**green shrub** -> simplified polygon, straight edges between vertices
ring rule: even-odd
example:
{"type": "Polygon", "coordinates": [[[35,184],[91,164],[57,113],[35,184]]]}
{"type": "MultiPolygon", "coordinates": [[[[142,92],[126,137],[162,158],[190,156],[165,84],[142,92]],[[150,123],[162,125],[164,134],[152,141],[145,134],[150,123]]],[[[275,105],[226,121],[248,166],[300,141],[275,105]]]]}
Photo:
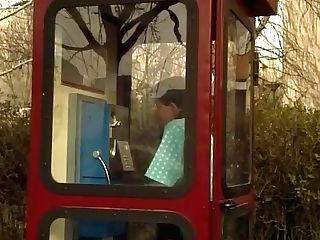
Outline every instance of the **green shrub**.
{"type": "MultiPolygon", "coordinates": [[[[254,236],[256,240],[278,239],[297,240],[316,240],[320,239],[320,189],[318,184],[320,177],[320,111],[306,109],[303,105],[298,102],[293,106],[284,106],[276,100],[261,98],[256,102],[255,115],[255,146],[254,150],[255,170],[256,216],[254,236]]],[[[26,164],[29,142],[29,114],[19,114],[19,108],[8,102],[0,103],[0,234],[1,240],[23,239],[25,212],[26,164]]]]}
{"type": "Polygon", "coordinates": [[[320,172],[319,164],[320,162],[320,111],[310,110],[304,107],[301,103],[297,102],[292,106],[284,106],[276,100],[270,100],[266,98],[262,98],[257,101],[255,111],[255,147],[254,151],[255,169],[256,212],[255,239],[263,240],[270,239],[301,239],[305,240],[312,239],[320,239],[320,216],[318,213],[320,209],[320,190],[319,186],[320,172]]]}
{"type": "Polygon", "coordinates": [[[0,239],[2,240],[23,239],[24,228],[25,224],[25,208],[26,172],[26,162],[28,154],[29,142],[29,112],[21,113],[21,112],[19,107],[12,104],[8,101],[4,102],[0,103],[0,239]]]}

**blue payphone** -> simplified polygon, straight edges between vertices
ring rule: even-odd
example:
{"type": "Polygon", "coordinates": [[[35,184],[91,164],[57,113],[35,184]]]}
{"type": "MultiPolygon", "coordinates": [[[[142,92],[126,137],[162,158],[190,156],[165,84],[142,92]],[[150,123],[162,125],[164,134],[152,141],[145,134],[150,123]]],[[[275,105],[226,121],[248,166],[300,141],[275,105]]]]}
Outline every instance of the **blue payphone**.
{"type": "Polygon", "coordinates": [[[108,116],[109,115],[108,110],[107,102],[103,100],[79,94],[69,94],[68,131],[68,152],[67,159],[68,157],[67,176],[68,182],[88,184],[106,184],[105,174],[98,161],[94,161],[93,152],[98,150],[102,158],[108,164],[109,139],[108,116]]]}
{"type": "MultiPolygon", "coordinates": [[[[130,151],[130,147],[128,142],[129,136],[129,116],[127,108],[120,106],[109,104],[105,100],[75,93],[69,95],[68,132],[68,152],[67,181],[72,183],[93,184],[107,184],[109,180],[106,169],[115,175],[120,171],[125,172],[130,172],[134,171],[134,167],[130,151]]],[[[114,176],[113,183],[120,183],[118,177],[114,176]]]]}
{"type": "MultiPolygon", "coordinates": [[[[115,105],[110,105],[104,100],[75,93],[69,95],[69,112],[68,129],[69,133],[68,146],[68,181],[84,184],[107,184],[114,183],[109,171],[110,161],[111,157],[115,157],[117,151],[124,156],[114,160],[119,162],[123,167],[123,171],[132,171],[134,170],[130,153],[130,149],[125,154],[122,145],[129,147],[128,142],[124,141],[128,137],[126,133],[128,126],[123,126],[124,129],[120,129],[122,136],[119,140],[119,146],[117,146],[117,139],[111,136],[110,130],[121,126],[121,122],[116,120],[115,111],[115,105]]],[[[81,220],[74,225],[77,238],[85,237],[86,238],[102,238],[119,235],[124,233],[126,227],[124,223],[118,223],[102,221],[89,221],[81,220]]],[[[130,120],[126,119],[127,123],[130,120]]],[[[125,116],[128,118],[128,114],[125,116]]],[[[118,179],[114,179],[116,182],[118,179]]]]}

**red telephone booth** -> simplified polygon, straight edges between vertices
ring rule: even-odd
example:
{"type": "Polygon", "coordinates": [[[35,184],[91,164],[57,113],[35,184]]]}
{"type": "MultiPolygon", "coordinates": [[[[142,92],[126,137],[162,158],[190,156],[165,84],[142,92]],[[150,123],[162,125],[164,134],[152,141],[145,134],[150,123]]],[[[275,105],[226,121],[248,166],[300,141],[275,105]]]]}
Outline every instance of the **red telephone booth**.
{"type": "Polygon", "coordinates": [[[275,14],[277,0],[241,0],[135,0],[35,0],[32,114],[32,135],[28,189],[27,240],[116,239],[136,240],[151,239],[185,239],[213,240],[223,239],[244,240],[251,239],[251,230],[254,207],[251,184],[252,164],[252,127],[254,58],[254,16],[275,14]],[[155,104],[159,119],[154,118],[155,104]],[[174,85],[171,79],[181,79],[174,85]]]}

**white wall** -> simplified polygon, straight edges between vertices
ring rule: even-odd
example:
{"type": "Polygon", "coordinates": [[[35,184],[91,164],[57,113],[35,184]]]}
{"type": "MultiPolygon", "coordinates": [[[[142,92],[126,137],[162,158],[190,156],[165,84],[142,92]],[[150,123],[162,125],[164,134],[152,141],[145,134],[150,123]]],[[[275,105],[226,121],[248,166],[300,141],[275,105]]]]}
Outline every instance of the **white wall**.
{"type": "Polygon", "coordinates": [[[65,219],[61,218],[54,220],[50,227],[50,231],[49,240],[63,240],[65,237],[64,232],[65,234],[65,219]]]}

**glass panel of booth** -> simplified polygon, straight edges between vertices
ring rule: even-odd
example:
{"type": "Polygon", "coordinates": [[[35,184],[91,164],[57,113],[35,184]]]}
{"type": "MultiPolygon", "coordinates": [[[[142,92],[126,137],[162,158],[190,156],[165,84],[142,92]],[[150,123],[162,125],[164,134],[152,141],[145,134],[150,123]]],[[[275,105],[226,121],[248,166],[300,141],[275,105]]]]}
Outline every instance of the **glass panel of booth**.
{"type": "Polygon", "coordinates": [[[186,49],[187,13],[184,4],[174,1],[156,2],[62,8],[57,14],[55,21],[55,51],[52,142],[51,171],[54,180],[61,183],[102,184],[144,184],[158,186],[175,186],[183,177],[184,165],[183,161],[185,128],[184,99],[186,88],[186,49]]]}
{"type": "Polygon", "coordinates": [[[179,226],[174,224],[149,222],[114,221],[107,218],[103,219],[99,218],[91,219],[84,217],[79,218],[58,218],[53,221],[50,226],[48,240],[144,240],[167,239],[184,240],[184,235],[179,226]]]}
{"type": "Polygon", "coordinates": [[[226,130],[225,136],[226,140],[225,144],[225,179],[227,187],[232,187],[250,183],[251,179],[251,76],[252,42],[251,33],[240,20],[236,18],[234,14],[230,13],[227,20],[228,22],[227,60],[227,75],[226,98],[226,130]]]}
{"type": "Polygon", "coordinates": [[[250,235],[251,225],[252,225],[251,218],[251,214],[250,210],[247,206],[243,205],[232,209],[227,210],[223,219],[222,232],[222,240],[246,240],[251,239],[250,235]]]}

